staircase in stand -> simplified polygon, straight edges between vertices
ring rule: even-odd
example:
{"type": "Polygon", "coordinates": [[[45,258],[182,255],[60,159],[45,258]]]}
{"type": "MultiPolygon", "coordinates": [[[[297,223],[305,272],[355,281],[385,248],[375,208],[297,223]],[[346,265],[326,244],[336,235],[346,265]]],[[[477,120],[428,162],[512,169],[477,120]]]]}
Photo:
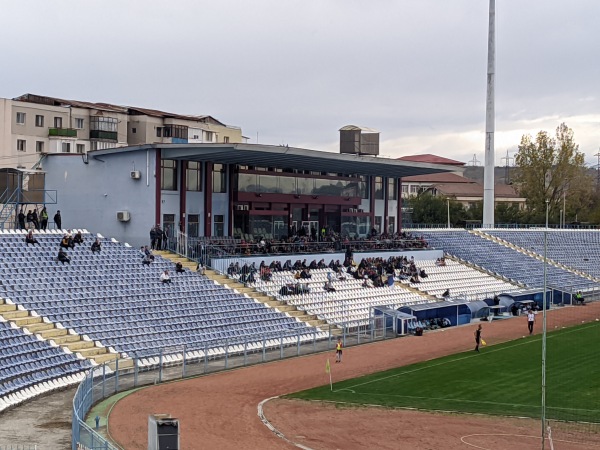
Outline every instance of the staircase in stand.
{"type": "Polygon", "coordinates": [[[25,330],[61,347],[70,353],[75,353],[98,364],[115,360],[120,356],[114,350],[110,350],[104,346],[98,345],[93,341],[85,336],[79,335],[72,331],[58,325],[45,318],[25,309],[21,306],[8,301],[4,299],[0,299],[0,315],[6,320],[25,330]]]}

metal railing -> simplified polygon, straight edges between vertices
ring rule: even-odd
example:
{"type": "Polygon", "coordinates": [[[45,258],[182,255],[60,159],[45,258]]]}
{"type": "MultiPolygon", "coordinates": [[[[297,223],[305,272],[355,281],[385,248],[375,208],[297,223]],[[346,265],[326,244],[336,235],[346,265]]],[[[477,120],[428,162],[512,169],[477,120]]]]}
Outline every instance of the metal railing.
{"type": "Polygon", "coordinates": [[[348,347],[397,337],[391,325],[381,318],[374,317],[366,321],[353,321],[337,326],[324,325],[320,330],[314,329],[312,334],[294,333],[282,334],[276,337],[262,335],[246,336],[237,340],[226,340],[201,347],[191,348],[184,345],[158,349],[142,357],[136,355],[132,358],[120,359],[89,369],[80,384],[73,399],[72,422],[72,450],[117,450],[119,447],[108,440],[103,429],[94,429],[85,423],[86,416],[95,404],[118,393],[142,386],[152,385],[174,380],[204,375],[225,370],[326,351],[334,349],[338,338],[342,339],[344,347],[348,347]]]}
{"type": "Polygon", "coordinates": [[[168,239],[163,248],[209,266],[212,258],[220,258],[252,256],[305,255],[352,251],[353,252],[399,250],[412,250],[428,248],[426,242],[416,237],[411,239],[385,238],[375,238],[367,240],[346,240],[304,241],[300,240],[296,242],[275,241],[269,240],[249,243],[232,237],[211,238],[201,237],[192,237],[177,231],[174,236],[168,239]]]}

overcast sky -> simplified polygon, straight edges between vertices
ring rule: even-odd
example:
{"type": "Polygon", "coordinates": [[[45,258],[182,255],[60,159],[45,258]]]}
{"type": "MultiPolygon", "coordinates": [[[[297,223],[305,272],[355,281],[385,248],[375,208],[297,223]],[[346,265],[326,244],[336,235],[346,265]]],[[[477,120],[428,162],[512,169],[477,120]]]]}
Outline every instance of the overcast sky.
{"type": "MultiPolygon", "coordinates": [[[[464,161],[472,160],[474,155],[483,163],[487,53],[488,0],[194,0],[12,1],[0,0],[1,97],[11,98],[26,93],[154,108],[178,113],[209,114],[230,125],[240,126],[251,143],[278,144],[333,151],[338,147],[338,128],[348,124],[367,126],[381,131],[381,154],[393,157],[421,153],[432,153],[464,161]]],[[[497,0],[496,163],[510,150],[513,154],[522,134],[554,129],[562,120],[574,129],[576,139],[589,164],[596,164],[600,138],[600,0],[497,0]]]]}

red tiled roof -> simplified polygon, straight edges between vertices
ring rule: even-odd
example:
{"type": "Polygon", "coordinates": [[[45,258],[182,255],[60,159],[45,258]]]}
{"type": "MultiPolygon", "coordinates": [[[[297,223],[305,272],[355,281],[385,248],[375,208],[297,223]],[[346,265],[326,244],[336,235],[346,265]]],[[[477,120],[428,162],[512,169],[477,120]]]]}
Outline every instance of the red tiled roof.
{"type": "Polygon", "coordinates": [[[402,183],[411,182],[434,183],[464,183],[476,183],[476,181],[468,178],[466,178],[451,172],[447,172],[443,173],[439,173],[422,175],[411,176],[402,178],[402,183]]]}
{"type": "Polygon", "coordinates": [[[465,163],[458,161],[435,155],[431,154],[424,154],[420,155],[414,155],[404,156],[396,159],[407,161],[427,163],[440,164],[460,166],[464,166],[465,163]]]}

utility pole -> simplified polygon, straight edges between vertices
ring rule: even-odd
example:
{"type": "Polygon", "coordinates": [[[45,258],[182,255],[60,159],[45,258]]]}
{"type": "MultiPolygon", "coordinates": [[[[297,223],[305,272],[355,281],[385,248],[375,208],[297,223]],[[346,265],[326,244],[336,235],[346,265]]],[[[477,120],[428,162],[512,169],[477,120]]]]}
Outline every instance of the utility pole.
{"type": "Polygon", "coordinates": [[[505,184],[510,184],[510,169],[511,161],[515,159],[514,158],[509,156],[509,151],[507,148],[506,156],[501,158],[502,161],[506,161],[505,166],[505,184]]]}
{"type": "Polygon", "coordinates": [[[470,165],[476,167],[474,166],[479,166],[480,162],[477,158],[476,154],[474,154],[473,159],[469,161],[470,165]]]}

